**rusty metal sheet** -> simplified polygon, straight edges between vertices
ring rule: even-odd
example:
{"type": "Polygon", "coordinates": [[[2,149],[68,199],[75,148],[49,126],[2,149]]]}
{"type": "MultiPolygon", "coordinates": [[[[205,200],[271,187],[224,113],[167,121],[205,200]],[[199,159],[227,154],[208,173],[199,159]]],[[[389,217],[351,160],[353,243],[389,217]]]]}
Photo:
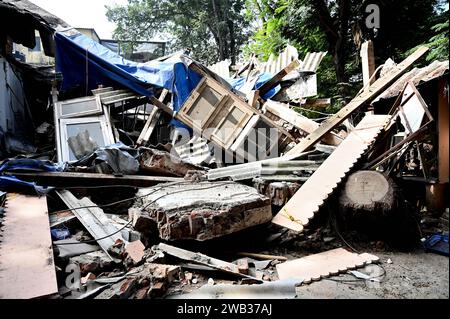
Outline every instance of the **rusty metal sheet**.
{"type": "Polygon", "coordinates": [[[302,231],[304,227],[319,209],[319,208],[342,180],[361,156],[373,142],[382,129],[387,123],[392,116],[386,115],[367,115],[316,171],[302,186],[282,209],[274,218],[271,222],[297,231],[302,231]]]}
{"type": "Polygon", "coordinates": [[[6,211],[3,223],[3,238],[0,247],[0,299],[27,299],[47,296],[58,292],[48,214],[47,209],[47,202],[45,197],[28,196],[16,194],[7,194],[6,211]]]}

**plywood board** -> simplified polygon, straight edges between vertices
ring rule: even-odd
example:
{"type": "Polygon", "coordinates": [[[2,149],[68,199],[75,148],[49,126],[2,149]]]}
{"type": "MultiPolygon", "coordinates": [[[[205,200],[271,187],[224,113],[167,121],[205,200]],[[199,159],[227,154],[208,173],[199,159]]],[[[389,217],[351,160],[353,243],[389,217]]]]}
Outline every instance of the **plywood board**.
{"type": "MultiPolygon", "coordinates": [[[[366,90],[357,96],[338,112],[324,122],[323,122],[321,126],[311,133],[292,149],[284,155],[292,155],[299,154],[307,150],[319,141],[324,135],[328,133],[351,115],[355,111],[366,103],[368,103],[381,93],[398,78],[419,58],[428,51],[428,47],[421,47],[402,62],[396,66],[387,74],[376,81],[366,90]]],[[[263,95],[261,87],[259,92],[263,95]]]]}
{"type": "Polygon", "coordinates": [[[28,196],[16,194],[8,194],[2,232],[3,238],[0,247],[0,299],[27,299],[47,296],[58,292],[49,222],[47,207],[47,202],[45,197],[28,196]]]}
{"type": "Polygon", "coordinates": [[[302,279],[304,283],[308,283],[315,281],[353,269],[364,266],[371,263],[379,261],[379,257],[367,253],[359,254],[350,252],[342,248],[335,249],[294,260],[283,263],[276,266],[278,274],[280,280],[287,279],[302,279]]]}
{"type": "Polygon", "coordinates": [[[271,222],[298,231],[302,231],[304,226],[308,224],[310,220],[328,197],[338,185],[361,156],[372,143],[391,117],[387,115],[367,115],[316,171],[302,186],[274,218],[271,222]]]}

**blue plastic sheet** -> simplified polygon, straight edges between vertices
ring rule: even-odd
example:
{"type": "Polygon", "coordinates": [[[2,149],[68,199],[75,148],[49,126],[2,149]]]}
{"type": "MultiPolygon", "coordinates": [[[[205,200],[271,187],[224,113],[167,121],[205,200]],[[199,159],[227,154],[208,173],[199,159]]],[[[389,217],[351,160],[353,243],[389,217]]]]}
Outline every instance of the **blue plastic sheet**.
{"type": "MultiPolygon", "coordinates": [[[[49,161],[43,161],[32,159],[15,159],[11,160],[7,160],[0,165],[0,174],[6,171],[10,172],[19,171],[25,171],[38,172],[36,171],[51,172],[61,171],[64,169],[62,165],[55,164],[49,161]]],[[[46,194],[52,189],[39,186],[32,182],[23,181],[13,176],[0,176],[0,190],[11,192],[42,194],[46,194]]]]}
{"type": "MultiPolygon", "coordinates": [[[[269,81],[272,77],[272,74],[266,72],[259,75],[259,76],[253,88],[251,89],[255,90],[259,89],[262,85],[269,81]]],[[[245,83],[245,77],[241,77],[243,78],[233,79],[227,79],[227,80],[233,88],[233,89],[240,90],[245,83]]],[[[277,85],[262,96],[263,99],[267,100],[271,98],[277,94],[281,89],[281,85],[277,85]]]]}

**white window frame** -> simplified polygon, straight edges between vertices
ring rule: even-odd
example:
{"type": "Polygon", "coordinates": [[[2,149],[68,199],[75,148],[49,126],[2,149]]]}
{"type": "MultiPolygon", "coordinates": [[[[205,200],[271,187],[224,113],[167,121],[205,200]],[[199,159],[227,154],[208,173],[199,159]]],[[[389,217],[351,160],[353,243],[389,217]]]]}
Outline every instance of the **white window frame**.
{"type": "Polygon", "coordinates": [[[96,123],[100,123],[105,143],[105,146],[107,146],[115,143],[115,140],[110,123],[106,116],[103,115],[101,116],[78,118],[60,119],[60,141],[57,141],[61,151],[59,155],[62,157],[57,159],[60,162],[74,162],[78,160],[70,160],[70,153],[68,141],[67,126],[77,124],[96,123]]]}
{"type": "Polygon", "coordinates": [[[99,96],[88,96],[90,97],[85,97],[74,99],[64,101],[60,101],[56,103],[56,107],[57,117],[61,119],[72,118],[76,118],[89,115],[93,115],[102,114],[103,110],[101,100],[99,96]],[[64,105],[71,104],[80,104],[85,102],[92,101],[93,100],[97,101],[96,102],[96,106],[97,106],[95,110],[82,111],[65,115],[63,115],[62,109],[64,105]]]}

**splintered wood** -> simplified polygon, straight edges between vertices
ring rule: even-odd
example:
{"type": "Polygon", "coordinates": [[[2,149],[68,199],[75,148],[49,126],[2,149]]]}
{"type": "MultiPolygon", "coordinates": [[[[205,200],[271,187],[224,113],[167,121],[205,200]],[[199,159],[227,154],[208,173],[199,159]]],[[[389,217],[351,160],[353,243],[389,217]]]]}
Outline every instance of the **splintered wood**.
{"type": "Polygon", "coordinates": [[[296,231],[302,231],[304,227],[319,209],[324,202],[342,180],[364,152],[366,151],[386,124],[391,117],[387,115],[367,115],[327,159],[303,185],[273,219],[272,222],[281,226],[289,228],[296,231]]]}
{"type": "Polygon", "coordinates": [[[302,279],[304,284],[314,281],[354,269],[379,261],[378,257],[367,253],[359,254],[349,252],[341,247],[333,250],[328,251],[279,264],[276,266],[278,274],[280,280],[287,279],[302,279]]]}
{"type": "Polygon", "coordinates": [[[47,296],[58,292],[48,214],[46,198],[13,194],[7,194],[6,213],[3,223],[2,240],[0,247],[0,299],[27,299],[47,296]]]}

